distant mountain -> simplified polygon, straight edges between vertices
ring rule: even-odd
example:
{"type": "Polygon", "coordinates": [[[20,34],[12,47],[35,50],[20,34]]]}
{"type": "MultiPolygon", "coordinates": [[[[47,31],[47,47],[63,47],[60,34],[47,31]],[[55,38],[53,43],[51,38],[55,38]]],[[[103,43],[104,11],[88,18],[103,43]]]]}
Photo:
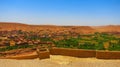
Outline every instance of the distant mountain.
{"type": "Polygon", "coordinates": [[[101,26],[91,27],[94,28],[96,31],[101,32],[114,32],[112,33],[119,32],[120,34],[120,25],[108,25],[106,26],[101,26]]]}
{"type": "Polygon", "coordinates": [[[8,30],[6,31],[15,30],[27,30],[27,27],[29,30],[29,26],[25,24],[18,23],[8,22],[0,22],[0,30],[8,30]]]}
{"type": "Polygon", "coordinates": [[[50,25],[31,25],[19,23],[11,22],[0,22],[0,31],[3,31],[8,30],[6,31],[16,30],[31,31],[37,31],[41,30],[46,31],[56,32],[65,31],[75,32],[78,33],[85,34],[97,32],[120,32],[120,25],[115,25],[101,26],[64,26],[50,25]]]}

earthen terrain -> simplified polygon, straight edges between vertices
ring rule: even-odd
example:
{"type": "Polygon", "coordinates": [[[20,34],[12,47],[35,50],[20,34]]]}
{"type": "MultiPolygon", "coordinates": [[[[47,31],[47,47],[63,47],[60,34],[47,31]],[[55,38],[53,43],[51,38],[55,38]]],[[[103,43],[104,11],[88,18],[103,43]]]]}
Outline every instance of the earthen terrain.
{"type": "Polygon", "coordinates": [[[11,22],[0,22],[0,31],[5,31],[6,30],[7,31],[16,30],[31,31],[38,31],[42,30],[52,32],[58,32],[59,31],[64,32],[62,31],[66,32],[64,31],[69,31],[82,34],[87,34],[97,32],[108,32],[113,33],[111,32],[116,33],[120,33],[120,25],[114,25],[100,26],[64,26],[50,25],[31,25],[19,23],[11,22]]]}

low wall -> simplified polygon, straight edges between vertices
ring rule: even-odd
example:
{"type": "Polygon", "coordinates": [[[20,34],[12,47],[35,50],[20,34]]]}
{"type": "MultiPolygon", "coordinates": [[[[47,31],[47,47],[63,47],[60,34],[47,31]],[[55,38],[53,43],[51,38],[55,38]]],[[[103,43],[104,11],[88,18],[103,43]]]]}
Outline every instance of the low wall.
{"type": "Polygon", "coordinates": [[[43,59],[50,58],[50,53],[47,51],[43,51],[42,53],[42,51],[38,53],[38,55],[39,59],[43,59]]]}
{"type": "Polygon", "coordinates": [[[49,50],[50,52],[50,54],[55,55],[62,55],[67,56],[80,57],[86,58],[87,57],[95,57],[96,55],[96,51],[94,50],[85,50],[77,49],[63,48],[53,48],[49,50]]]}
{"type": "Polygon", "coordinates": [[[41,59],[50,58],[50,54],[53,55],[57,55],[70,56],[84,58],[90,57],[94,57],[100,59],[120,59],[120,51],[102,51],[90,50],[78,49],[64,48],[52,48],[50,49],[48,50],[50,51],[44,51],[42,52],[41,50],[41,52],[30,55],[21,56],[17,56],[5,57],[1,58],[0,56],[0,59],[32,59],[40,57],[39,58],[41,59]]]}
{"type": "Polygon", "coordinates": [[[20,56],[15,56],[5,57],[1,57],[0,59],[33,59],[38,58],[38,57],[37,53],[36,55],[32,55],[20,56]]]}
{"type": "Polygon", "coordinates": [[[120,51],[97,51],[96,54],[96,58],[103,59],[120,59],[120,51]]]}

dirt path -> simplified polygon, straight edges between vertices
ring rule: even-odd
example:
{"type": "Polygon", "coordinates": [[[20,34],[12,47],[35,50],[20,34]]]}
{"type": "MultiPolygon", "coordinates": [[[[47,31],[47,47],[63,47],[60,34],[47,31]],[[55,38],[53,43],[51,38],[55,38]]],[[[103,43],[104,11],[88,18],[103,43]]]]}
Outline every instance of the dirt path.
{"type": "Polygon", "coordinates": [[[64,56],[56,55],[52,55],[50,59],[38,60],[40,59],[25,60],[18,60],[4,59],[0,59],[0,67],[120,67],[120,60],[104,60],[92,58],[79,58],[64,56]]]}

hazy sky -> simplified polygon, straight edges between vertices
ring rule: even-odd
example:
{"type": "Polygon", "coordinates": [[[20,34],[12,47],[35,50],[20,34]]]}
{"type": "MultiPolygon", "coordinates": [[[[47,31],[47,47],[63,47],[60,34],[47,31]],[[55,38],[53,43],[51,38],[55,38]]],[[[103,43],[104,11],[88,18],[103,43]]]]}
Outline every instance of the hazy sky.
{"type": "Polygon", "coordinates": [[[25,23],[30,24],[46,24],[63,25],[105,25],[116,24],[114,25],[120,24],[120,0],[0,0],[0,21],[15,22],[25,23]]]}

